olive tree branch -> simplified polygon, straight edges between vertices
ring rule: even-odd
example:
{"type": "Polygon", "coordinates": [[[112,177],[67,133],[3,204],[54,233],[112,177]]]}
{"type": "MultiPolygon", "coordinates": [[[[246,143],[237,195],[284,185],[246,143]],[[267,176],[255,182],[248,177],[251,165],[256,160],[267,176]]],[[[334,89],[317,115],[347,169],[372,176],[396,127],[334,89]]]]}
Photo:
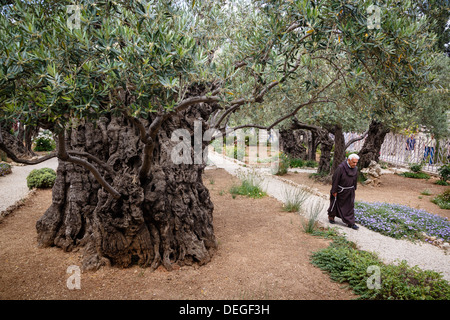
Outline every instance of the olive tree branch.
{"type": "Polygon", "coordinates": [[[95,166],[88,162],[83,159],[76,157],[70,155],[66,149],[65,142],[65,136],[64,132],[58,133],[58,144],[57,155],[60,160],[69,162],[77,164],[81,166],[91,172],[99,183],[116,199],[120,199],[121,197],[120,193],[118,192],[104,179],[95,166]]]}

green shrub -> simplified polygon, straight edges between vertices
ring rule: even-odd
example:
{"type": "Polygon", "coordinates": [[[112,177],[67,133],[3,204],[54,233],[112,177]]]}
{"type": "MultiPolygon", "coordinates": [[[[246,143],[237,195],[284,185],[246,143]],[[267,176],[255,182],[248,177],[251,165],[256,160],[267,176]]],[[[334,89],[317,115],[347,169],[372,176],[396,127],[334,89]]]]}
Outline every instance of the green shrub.
{"type": "Polygon", "coordinates": [[[450,180],[450,163],[443,165],[438,170],[440,177],[440,181],[447,182],[445,181],[450,180]]]}
{"type": "Polygon", "coordinates": [[[413,172],[417,173],[421,172],[422,168],[423,168],[424,162],[420,162],[422,163],[410,163],[409,165],[409,169],[413,172]]]}
{"type": "Polygon", "coordinates": [[[11,166],[9,164],[5,163],[0,163],[0,176],[4,176],[8,174],[11,174],[12,173],[11,166]]]}
{"type": "Polygon", "coordinates": [[[289,164],[291,168],[300,168],[304,166],[305,166],[305,161],[303,159],[299,158],[290,158],[290,162],[289,164]]]}
{"type": "Polygon", "coordinates": [[[398,265],[386,265],[378,258],[376,254],[356,249],[354,244],[348,241],[343,236],[338,236],[328,247],[317,252],[313,253],[311,260],[314,265],[329,273],[331,279],[341,283],[346,282],[356,295],[360,295],[359,299],[380,300],[446,300],[450,299],[450,284],[444,279],[440,273],[433,271],[423,271],[416,266],[412,267],[408,266],[407,262],[403,261],[398,265]],[[370,275],[369,270],[372,266],[379,269],[380,288],[370,288],[368,284],[370,275]]]}
{"type": "Polygon", "coordinates": [[[241,161],[244,159],[245,155],[245,149],[243,148],[241,148],[236,145],[232,146],[226,146],[226,156],[237,160],[241,161]]]}
{"type": "Polygon", "coordinates": [[[45,129],[45,131],[39,133],[38,137],[32,142],[35,144],[34,151],[51,151],[55,149],[56,145],[49,131],[45,129]]]}
{"type": "Polygon", "coordinates": [[[56,173],[53,169],[49,168],[44,168],[40,169],[33,169],[27,177],[27,185],[29,189],[36,188],[51,188],[53,185],[56,179],[56,173]]]}
{"type": "Polygon", "coordinates": [[[318,167],[318,163],[316,161],[312,160],[308,160],[306,161],[304,166],[307,167],[313,168],[318,167]]]}
{"type": "Polygon", "coordinates": [[[422,161],[423,162],[417,163],[410,163],[409,166],[410,172],[405,172],[401,174],[399,175],[401,175],[408,178],[423,179],[430,179],[430,175],[426,174],[427,173],[422,172],[423,165],[426,163],[422,161]]]}
{"type": "Polygon", "coordinates": [[[285,154],[284,153],[280,153],[278,161],[278,166],[276,172],[273,173],[276,175],[285,175],[288,171],[290,165],[290,161],[289,157],[285,154]]]}
{"type": "Polygon", "coordinates": [[[7,156],[5,152],[1,150],[0,151],[0,161],[7,161],[7,156]]]}
{"type": "Polygon", "coordinates": [[[432,202],[436,204],[442,209],[450,209],[450,189],[447,189],[447,190],[437,196],[431,200],[432,202]]]}
{"type": "Polygon", "coordinates": [[[437,180],[435,183],[439,185],[445,186],[449,186],[450,184],[445,181],[441,180],[437,180]]]}

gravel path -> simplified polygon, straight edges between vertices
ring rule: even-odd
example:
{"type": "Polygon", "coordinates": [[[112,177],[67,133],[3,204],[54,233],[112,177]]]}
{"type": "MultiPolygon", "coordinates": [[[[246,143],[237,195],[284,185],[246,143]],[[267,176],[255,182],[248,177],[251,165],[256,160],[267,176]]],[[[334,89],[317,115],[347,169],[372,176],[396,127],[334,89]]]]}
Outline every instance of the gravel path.
{"type": "Polygon", "coordinates": [[[30,172],[34,169],[38,169],[48,167],[56,170],[58,163],[58,161],[56,157],[36,165],[12,166],[12,173],[2,177],[0,177],[0,214],[8,208],[26,197],[30,191],[27,186],[26,178],[30,172]]]}
{"type": "MultiPolygon", "coordinates": [[[[405,240],[399,240],[379,234],[362,226],[356,231],[349,228],[338,220],[336,220],[335,228],[345,235],[347,239],[357,244],[358,249],[377,253],[380,258],[386,263],[397,263],[405,259],[410,266],[417,266],[424,270],[434,270],[443,274],[444,279],[450,281],[450,254],[446,254],[445,250],[439,248],[430,244],[421,242],[415,243],[405,240]]],[[[306,186],[302,186],[295,183],[270,174],[265,170],[259,172],[260,180],[265,191],[271,196],[284,203],[287,192],[297,188],[302,188],[307,190],[310,194],[304,204],[304,208],[313,208],[316,204],[323,207],[318,217],[318,221],[325,226],[329,226],[327,212],[329,201],[328,196],[306,186]]],[[[209,159],[218,167],[224,169],[232,175],[237,175],[251,172],[253,169],[239,165],[236,161],[229,160],[214,152],[209,152],[209,159]]]]}

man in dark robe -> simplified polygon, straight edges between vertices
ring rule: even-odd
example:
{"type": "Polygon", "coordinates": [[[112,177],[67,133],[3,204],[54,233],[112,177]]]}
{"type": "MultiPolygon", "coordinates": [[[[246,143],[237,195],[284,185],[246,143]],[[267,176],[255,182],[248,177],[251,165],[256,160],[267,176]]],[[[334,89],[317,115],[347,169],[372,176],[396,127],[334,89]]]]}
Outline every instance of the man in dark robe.
{"type": "Polygon", "coordinates": [[[337,167],[332,178],[332,187],[330,193],[330,206],[328,210],[329,223],[335,224],[335,216],[339,217],[349,227],[356,230],[359,228],[355,223],[354,211],[355,191],[357,187],[357,176],[358,170],[356,166],[360,157],[355,154],[351,154],[348,158],[337,167]]]}

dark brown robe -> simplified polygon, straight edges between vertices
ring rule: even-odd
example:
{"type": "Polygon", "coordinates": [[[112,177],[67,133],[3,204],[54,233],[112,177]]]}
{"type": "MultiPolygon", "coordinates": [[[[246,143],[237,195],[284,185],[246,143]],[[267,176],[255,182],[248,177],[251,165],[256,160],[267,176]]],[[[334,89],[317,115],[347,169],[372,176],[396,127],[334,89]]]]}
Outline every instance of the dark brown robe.
{"type": "Polygon", "coordinates": [[[357,187],[357,167],[353,168],[350,168],[346,160],[336,168],[332,178],[332,187],[330,193],[330,205],[328,209],[328,215],[333,218],[337,216],[342,219],[342,221],[348,225],[352,225],[355,224],[354,211],[355,191],[357,187]],[[336,199],[332,194],[337,193],[336,199]]]}

